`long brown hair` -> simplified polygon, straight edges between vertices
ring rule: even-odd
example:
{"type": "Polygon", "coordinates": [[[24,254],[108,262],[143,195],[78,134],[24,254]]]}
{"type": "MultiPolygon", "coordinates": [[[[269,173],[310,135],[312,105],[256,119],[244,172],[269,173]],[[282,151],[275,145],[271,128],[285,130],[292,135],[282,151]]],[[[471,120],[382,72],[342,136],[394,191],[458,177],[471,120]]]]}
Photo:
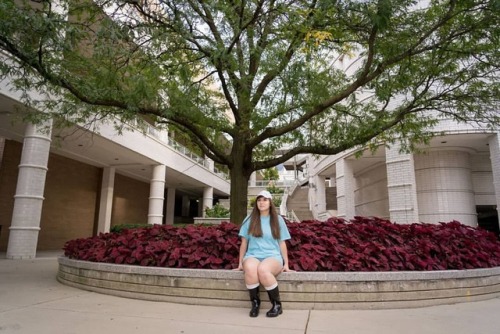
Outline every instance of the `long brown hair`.
{"type": "MultiPolygon", "coordinates": [[[[262,237],[263,235],[261,224],[260,216],[260,212],[257,205],[257,201],[256,199],[250,218],[250,224],[248,232],[251,235],[255,237],[262,237]]],[[[271,231],[274,239],[279,240],[280,238],[280,228],[279,223],[278,216],[276,212],[276,208],[272,200],[268,199],[270,202],[270,206],[269,210],[271,231]]]]}

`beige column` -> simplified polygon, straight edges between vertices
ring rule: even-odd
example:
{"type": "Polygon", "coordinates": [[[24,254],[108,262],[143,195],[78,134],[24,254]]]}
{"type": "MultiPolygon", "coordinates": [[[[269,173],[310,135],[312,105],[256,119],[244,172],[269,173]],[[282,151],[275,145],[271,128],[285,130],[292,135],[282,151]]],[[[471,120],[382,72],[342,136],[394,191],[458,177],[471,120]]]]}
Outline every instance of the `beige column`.
{"type": "Polygon", "coordinates": [[[103,174],[101,186],[100,203],[99,207],[98,226],[97,233],[106,233],[110,231],[112,210],[114,189],[115,169],[114,167],[104,167],[103,170],[103,174]]]}

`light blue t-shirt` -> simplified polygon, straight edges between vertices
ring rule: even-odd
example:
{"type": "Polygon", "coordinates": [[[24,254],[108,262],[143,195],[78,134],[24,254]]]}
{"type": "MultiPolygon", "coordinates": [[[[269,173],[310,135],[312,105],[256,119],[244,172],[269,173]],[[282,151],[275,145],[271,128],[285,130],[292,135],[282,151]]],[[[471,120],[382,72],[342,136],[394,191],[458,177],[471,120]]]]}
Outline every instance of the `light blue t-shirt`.
{"type": "Polygon", "coordinates": [[[270,257],[280,258],[283,260],[279,244],[280,242],[291,238],[287,227],[282,217],[278,215],[278,220],[280,228],[280,240],[273,239],[270,223],[270,216],[261,216],[261,224],[263,235],[262,237],[256,237],[249,235],[248,231],[250,224],[250,217],[246,217],[240,229],[239,236],[240,236],[248,240],[248,247],[244,258],[253,257],[260,259],[264,259],[270,257]]]}

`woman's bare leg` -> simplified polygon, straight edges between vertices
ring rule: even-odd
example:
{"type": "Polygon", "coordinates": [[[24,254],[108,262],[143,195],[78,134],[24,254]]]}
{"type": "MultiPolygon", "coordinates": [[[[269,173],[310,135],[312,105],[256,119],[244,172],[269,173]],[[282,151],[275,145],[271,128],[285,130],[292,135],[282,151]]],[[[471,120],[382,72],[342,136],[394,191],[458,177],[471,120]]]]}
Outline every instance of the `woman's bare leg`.
{"type": "Polygon", "coordinates": [[[245,284],[248,286],[259,284],[258,268],[261,263],[260,261],[255,258],[248,258],[243,261],[243,267],[245,284]]]}
{"type": "Polygon", "coordinates": [[[277,259],[273,258],[267,258],[261,262],[258,266],[257,271],[258,275],[258,279],[262,285],[266,288],[277,284],[276,276],[277,276],[281,273],[283,266],[277,259]]]}

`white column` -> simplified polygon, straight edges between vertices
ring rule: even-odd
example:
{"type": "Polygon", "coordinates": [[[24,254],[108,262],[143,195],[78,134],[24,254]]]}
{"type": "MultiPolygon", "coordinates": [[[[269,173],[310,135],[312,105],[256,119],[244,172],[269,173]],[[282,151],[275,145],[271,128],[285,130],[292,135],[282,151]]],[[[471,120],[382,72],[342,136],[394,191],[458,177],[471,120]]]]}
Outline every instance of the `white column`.
{"type": "Polygon", "coordinates": [[[338,217],[349,219],[353,218],[355,215],[355,202],[354,195],[355,185],[355,181],[352,164],[348,160],[344,159],[340,159],[340,160],[336,162],[336,173],[337,195],[338,217]]]}
{"type": "Polygon", "coordinates": [[[112,211],[113,197],[114,190],[115,168],[113,167],[104,167],[103,170],[103,174],[101,186],[100,200],[97,233],[106,233],[110,231],[112,211]]]}
{"type": "Polygon", "coordinates": [[[163,216],[164,194],[165,189],[166,165],[158,165],[153,168],[153,175],[150,184],[149,211],[148,209],[148,224],[162,224],[163,216]]]}
{"type": "Polygon", "coordinates": [[[172,225],[174,224],[175,206],[175,197],[176,189],[174,188],[168,188],[167,195],[166,216],[166,224],[168,225],[172,225]]]}
{"type": "Polygon", "coordinates": [[[250,182],[249,186],[251,187],[255,187],[256,185],[256,175],[257,175],[255,171],[250,175],[250,182]]]}
{"type": "Polygon", "coordinates": [[[500,142],[499,133],[498,133],[489,138],[490,160],[491,160],[493,177],[495,195],[496,201],[496,205],[499,219],[500,221],[500,142]]]}
{"type": "Polygon", "coordinates": [[[477,226],[477,214],[475,204],[475,199],[472,181],[470,156],[468,152],[448,150],[449,151],[432,151],[425,154],[420,154],[415,156],[415,169],[416,181],[418,185],[417,194],[419,210],[419,221],[427,223],[450,222],[448,221],[456,220],[466,225],[477,226]]]}
{"type": "Polygon", "coordinates": [[[386,159],[387,183],[389,202],[390,221],[398,223],[405,223],[410,224],[419,222],[416,182],[414,160],[412,154],[401,154],[399,151],[401,146],[397,143],[386,149],[386,159]]]}
{"type": "Polygon", "coordinates": [[[313,179],[314,188],[310,189],[311,194],[310,199],[310,208],[314,216],[317,220],[319,214],[326,211],[326,197],[325,176],[317,175],[313,179]]]}
{"type": "Polygon", "coordinates": [[[205,209],[208,208],[212,208],[213,206],[213,187],[205,187],[203,190],[202,210],[202,217],[205,217],[205,209]]]}
{"type": "Polygon", "coordinates": [[[52,122],[48,120],[45,124],[39,125],[28,124],[25,131],[25,135],[17,182],[12,219],[10,230],[7,252],[7,258],[12,259],[31,259],[36,257],[36,251],[39,233],[44,191],[51,140],[51,136],[52,122]]]}

